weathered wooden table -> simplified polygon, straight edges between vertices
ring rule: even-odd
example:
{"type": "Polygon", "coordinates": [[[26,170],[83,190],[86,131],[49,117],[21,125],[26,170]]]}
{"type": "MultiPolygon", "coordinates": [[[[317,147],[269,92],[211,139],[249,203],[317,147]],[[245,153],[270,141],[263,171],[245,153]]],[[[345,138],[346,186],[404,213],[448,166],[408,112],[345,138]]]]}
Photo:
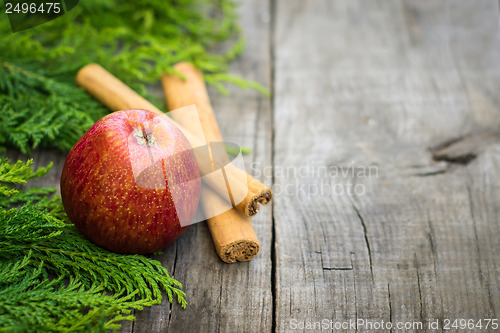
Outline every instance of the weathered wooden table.
{"type": "MultiPolygon", "coordinates": [[[[473,319],[484,327],[457,331],[496,331],[493,320],[486,329],[487,319],[500,319],[500,120],[500,64],[499,16],[498,1],[416,1],[244,0],[240,9],[248,46],[243,56],[233,63],[231,72],[271,87],[271,100],[256,92],[231,88],[230,97],[222,96],[214,89],[209,90],[225,140],[253,149],[246,159],[247,167],[260,180],[274,189],[275,195],[272,206],[264,207],[253,220],[262,247],[259,255],[248,263],[224,264],[217,256],[206,224],[196,224],[158,258],[184,286],[189,304],[187,310],[167,303],[137,313],[137,322],[124,324],[123,332],[286,332],[311,328],[355,332],[351,322],[358,322],[357,331],[398,332],[401,323],[410,331],[439,331],[452,326],[455,319],[473,319]]],[[[57,184],[64,157],[60,155],[49,180],[57,184]]],[[[41,164],[56,157],[45,152],[37,157],[41,164]]]]}

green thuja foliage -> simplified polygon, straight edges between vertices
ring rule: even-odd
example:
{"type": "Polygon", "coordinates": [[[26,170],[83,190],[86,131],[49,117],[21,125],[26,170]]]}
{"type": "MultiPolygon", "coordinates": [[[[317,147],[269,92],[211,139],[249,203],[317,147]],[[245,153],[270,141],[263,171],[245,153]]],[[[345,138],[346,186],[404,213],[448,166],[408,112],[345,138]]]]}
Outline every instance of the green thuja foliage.
{"type": "Polygon", "coordinates": [[[97,120],[108,112],[101,104],[94,100],[83,90],[72,83],[63,83],[40,74],[35,71],[25,69],[20,65],[0,60],[0,144],[10,144],[19,148],[22,152],[26,153],[40,145],[59,148],[64,151],[69,151],[79,137],[97,120]]]}
{"type": "MultiPolygon", "coordinates": [[[[33,164],[33,160],[31,159],[24,163],[21,160],[14,164],[10,164],[8,159],[5,158],[0,160],[0,183],[24,184],[28,179],[33,178],[39,177],[45,174],[49,171],[52,166],[51,162],[48,167],[43,168],[39,168],[35,173],[30,166],[33,164]]],[[[6,185],[0,185],[0,194],[9,197],[20,192],[16,189],[6,185]]],[[[41,189],[41,191],[30,191],[30,196],[34,192],[42,193],[47,191],[41,189]]],[[[28,193],[24,193],[17,197],[24,195],[28,193]]]]}
{"type": "Polygon", "coordinates": [[[156,102],[160,100],[147,94],[147,85],[158,82],[163,72],[173,73],[172,65],[180,61],[190,61],[203,71],[207,81],[225,91],[223,82],[230,82],[246,88],[251,87],[267,92],[261,85],[227,74],[228,63],[243,51],[244,42],[237,20],[234,1],[229,0],[84,0],[66,14],[48,23],[20,32],[12,33],[5,12],[0,12],[0,144],[16,146],[24,152],[41,145],[68,150],[91,125],[108,111],[74,84],[76,71],[88,63],[97,62],[141,94],[156,102]]]}
{"type": "Polygon", "coordinates": [[[33,171],[31,167],[32,161],[12,163],[6,159],[2,159],[0,165],[0,181],[6,189],[0,196],[0,282],[0,332],[48,332],[71,331],[82,332],[110,330],[120,328],[119,321],[135,319],[130,313],[161,302],[162,291],[166,293],[170,302],[175,298],[184,308],[186,304],[180,283],[171,277],[158,261],[139,255],[122,255],[106,251],[90,242],[77,231],[69,222],[58,197],[48,198],[53,189],[34,189],[25,191],[13,188],[11,184],[22,184],[28,179],[39,176],[47,172],[50,166],[33,171]],[[19,208],[9,208],[13,203],[19,208]]]}

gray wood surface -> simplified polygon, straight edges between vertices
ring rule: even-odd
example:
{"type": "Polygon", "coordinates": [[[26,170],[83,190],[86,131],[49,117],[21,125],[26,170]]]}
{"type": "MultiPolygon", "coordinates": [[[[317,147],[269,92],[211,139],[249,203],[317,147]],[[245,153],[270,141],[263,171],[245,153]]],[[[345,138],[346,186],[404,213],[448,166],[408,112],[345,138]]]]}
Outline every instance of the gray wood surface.
{"type": "MultiPolygon", "coordinates": [[[[229,97],[210,88],[210,95],[225,140],[253,149],[245,162],[254,175],[276,191],[272,206],[263,208],[253,220],[262,247],[259,255],[248,263],[225,264],[217,257],[207,226],[200,222],[157,257],[184,286],[189,304],[186,311],[167,302],[136,313],[137,321],[124,324],[122,332],[276,332],[321,331],[301,329],[304,324],[357,321],[404,323],[422,322],[423,328],[406,331],[442,331],[445,319],[500,319],[500,185],[500,52],[498,1],[458,1],[246,0],[241,2],[241,21],[247,40],[246,52],[231,67],[231,72],[271,87],[274,96],[269,99],[255,92],[231,87],[229,97]],[[438,319],[440,328],[432,330],[428,325],[438,319]]],[[[38,185],[56,185],[65,156],[55,151],[36,151],[34,158],[42,166],[55,159],[55,168],[38,185]]],[[[377,330],[360,326],[342,331],[363,331],[403,332],[397,329],[377,330]]],[[[486,328],[450,331],[500,331],[486,328]]]]}
{"type": "MultiPolygon", "coordinates": [[[[294,329],[296,322],[360,319],[368,321],[423,322],[426,329],[429,321],[460,318],[498,318],[500,229],[498,196],[499,148],[497,131],[500,118],[498,93],[500,89],[498,27],[498,3],[494,1],[325,1],[277,0],[274,22],[274,139],[275,184],[297,191],[275,196],[274,217],[276,232],[276,331],[284,332],[294,329]],[[309,178],[288,174],[277,176],[279,168],[309,165],[309,178]],[[348,170],[352,165],[357,172],[343,177],[313,175],[322,168],[348,170]],[[314,196],[315,188],[323,182],[331,185],[331,190],[314,196]],[[371,165],[378,171],[369,172],[371,165]]],[[[362,332],[368,326],[358,326],[362,332]]]]}

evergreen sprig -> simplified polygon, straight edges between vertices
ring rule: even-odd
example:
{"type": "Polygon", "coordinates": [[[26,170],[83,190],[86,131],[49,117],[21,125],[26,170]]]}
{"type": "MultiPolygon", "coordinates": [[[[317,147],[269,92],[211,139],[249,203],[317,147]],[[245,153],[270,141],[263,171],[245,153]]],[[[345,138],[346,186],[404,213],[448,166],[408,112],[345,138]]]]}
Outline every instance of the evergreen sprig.
{"type": "Polygon", "coordinates": [[[174,73],[172,65],[181,61],[189,61],[204,72],[207,81],[226,93],[224,83],[229,82],[245,88],[254,88],[266,93],[266,89],[258,84],[227,74],[228,63],[242,52],[245,43],[237,22],[236,3],[231,0],[146,0],[142,1],[124,0],[84,0],[68,13],[52,21],[28,30],[12,33],[5,13],[0,13],[0,49],[0,144],[17,146],[25,153],[40,145],[58,148],[66,152],[93,123],[108,112],[74,83],[75,73],[84,65],[94,62],[98,63],[141,94],[157,104],[160,99],[147,93],[147,85],[158,82],[163,72],[174,73]]]}
{"type": "MultiPolygon", "coordinates": [[[[19,161],[13,164],[6,158],[2,158],[4,159],[0,159],[0,183],[11,183],[24,184],[29,179],[39,177],[45,174],[49,171],[53,164],[51,162],[46,168],[42,167],[34,172],[30,166],[33,164],[33,160],[31,159],[26,162],[19,161]]],[[[20,192],[16,189],[5,185],[0,185],[0,195],[5,195],[3,196],[9,197],[20,192]]],[[[31,194],[36,194],[32,192],[31,194]]]]}
{"type": "MultiPolygon", "coordinates": [[[[138,310],[161,302],[163,291],[172,303],[175,296],[182,307],[187,306],[181,284],[169,276],[168,272],[159,262],[140,255],[122,255],[107,251],[91,243],[70,224],[65,214],[59,197],[47,198],[54,189],[32,189],[25,191],[21,190],[9,197],[0,195],[0,241],[0,331],[17,332],[93,331],[119,329],[121,320],[133,320],[132,310],[138,310]],[[6,209],[11,205],[25,203],[18,208],[6,209]]],[[[32,161],[11,163],[3,157],[0,167],[0,180],[20,184],[31,178],[39,176],[47,172],[50,166],[33,171],[32,161]]]]}
{"type": "Polygon", "coordinates": [[[108,112],[102,105],[88,96],[85,91],[71,84],[63,83],[36,73],[36,72],[5,61],[0,61],[0,143],[13,145],[17,147],[24,153],[28,153],[31,149],[39,146],[54,147],[67,152],[85,131],[98,119],[108,112]]]}

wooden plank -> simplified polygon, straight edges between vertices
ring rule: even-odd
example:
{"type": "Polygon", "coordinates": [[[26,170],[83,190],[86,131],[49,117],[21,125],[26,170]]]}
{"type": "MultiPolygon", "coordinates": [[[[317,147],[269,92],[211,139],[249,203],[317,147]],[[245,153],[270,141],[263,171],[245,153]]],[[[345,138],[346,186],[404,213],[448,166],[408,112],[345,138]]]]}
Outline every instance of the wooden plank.
{"type": "MultiPolygon", "coordinates": [[[[266,207],[252,220],[261,245],[260,253],[248,263],[224,264],[216,254],[207,226],[203,222],[193,226],[177,241],[177,250],[175,264],[175,278],[183,283],[189,305],[186,311],[174,304],[168,324],[160,328],[168,327],[168,332],[266,332],[271,330],[272,322],[271,267],[271,252],[272,220],[271,207],[266,207]]],[[[224,140],[252,149],[252,153],[245,157],[245,164],[251,168],[252,163],[263,167],[271,165],[271,110],[270,99],[255,91],[244,91],[236,87],[229,87],[230,96],[223,96],[213,88],[208,90],[224,140]]],[[[231,73],[246,78],[258,81],[266,86],[270,86],[269,34],[270,36],[269,1],[244,1],[240,7],[241,21],[246,37],[247,47],[243,55],[231,65],[231,73]]],[[[151,325],[159,319],[154,315],[144,318],[147,310],[137,314],[139,318],[134,326],[134,332],[158,331],[151,325]]],[[[267,185],[271,185],[270,180],[254,171],[254,176],[267,185]]]]}
{"type": "MultiPolygon", "coordinates": [[[[176,304],[172,305],[166,301],[166,294],[163,303],[134,313],[137,318],[135,322],[122,322],[121,332],[213,332],[217,331],[230,332],[265,332],[271,330],[272,321],[271,268],[271,250],[272,220],[271,207],[265,207],[253,220],[261,245],[260,253],[250,262],[229,265],[222,262],[216,254],[207,226],[203,223],[192,226],[176,243],[164,250],[163,254],[155,256],[169,271],[171,275],[183,283],[189,305],[184,311],[176,304]]],[[[250,148],[253,152],[245,158],[246,164],[258,179],[271,186],[271,179],[259,171],[258,167],[269,167],[271,163],[271,106],[268,98],[254,91],[244,92],[240,88],[230,87],[230,97],[224,96],[214,89],[210,89],[210,94],[220,127],[226,140],[250,148]]],[[[231,70],[233,74],[257,81],[266,86],[270,86],[270,66],[269,49],[270,21],[269,4],[266,0],[264,8],[261,1],[248,1],[240,8],[247,41],[247,50],[243,56],[232,65],[231,70]]],[[[35,150],[31,156],[35,161],[35,166],[46,166],[51,160],[56,163],[48,175],[30,182],[32,186],[55,186],[59,192],[59,181],[66,154],[57,151],[35,150]]],[[[28,158],[10,149],[7,154],[12,160],[28,158]]]]}
{"type": "MultiPolygon", "coordinates": [[[[122,327],[120,331],[121,333],[130,332],[167,332],[169,321],[171,317],[171,309],[173,305],[169,303],[167,295],[163,292],[162,296],[163,298],[162,303],[154,306],[145,308],[141,311],[133,311],[137,319],[133,322],[122,322],[122,327]]],[[[178,249],[178,241],[162,251],[163,253],[153,256],[152,257],[162,263],[162,266],[167,268],[169,273],[172,277],[176,278],[175,272],[178,249]]],[[[178,302],[174,297],[174,303],[178,302]]]]}
{"type": "Polygon", "coordinates": [[[498,24],[498,4],[494,2],[378,1],[277,0],[274,21],[274,164],[275,190],[274,215],[276,234],[276,330],[284,332],[321,319],[340,321],[363,319],[375,322],[427,322],[432,319],[495,318],[498,312],[499,290],[500,240],[499,204],[496,199],[500,190],[494,181],[499,175],[500,146],[494,135],[472,136],[487,138],[485,148],[482,140],[460,145],[471,149],[477,157],[461,164],[437,157],[429,149],[455,138],[485,131],[500,124],[498,91],[500,87],[498,24]]]}

